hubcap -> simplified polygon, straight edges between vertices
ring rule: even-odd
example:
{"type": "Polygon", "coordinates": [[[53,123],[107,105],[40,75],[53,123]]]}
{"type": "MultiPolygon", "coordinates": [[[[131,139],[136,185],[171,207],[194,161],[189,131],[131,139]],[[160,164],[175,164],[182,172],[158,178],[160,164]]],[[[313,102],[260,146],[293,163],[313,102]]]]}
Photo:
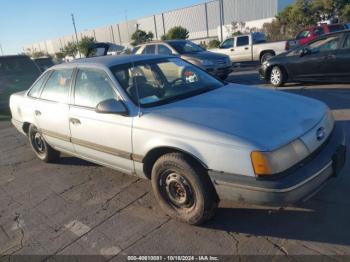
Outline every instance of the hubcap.
{"type": "Polygon", "coordinates": [[[176,173],[171,173],[166,176],[164,185],[165,189],[165,192],[168,198],[173,205],[179,208],[190,208],[194,203],[194,199],[192,190],[190,185],[186,179],[182,176],[176,173]]]}
{"type": "Polygon", "coordinates": [[[32,144],[36,152],[40,154],[44,154],[46,149],[45,144],[45,143],[42,136],[39,132],[35,132],[32,136],[32,144]]]}
{"type": "Polygon", "coordinates": [[[275,85],[278,85],[280,82],[281,78],[281,74],[280,70],[275,68],[275,69],[272,70],[271,75],[271,83],[275,85]]]}

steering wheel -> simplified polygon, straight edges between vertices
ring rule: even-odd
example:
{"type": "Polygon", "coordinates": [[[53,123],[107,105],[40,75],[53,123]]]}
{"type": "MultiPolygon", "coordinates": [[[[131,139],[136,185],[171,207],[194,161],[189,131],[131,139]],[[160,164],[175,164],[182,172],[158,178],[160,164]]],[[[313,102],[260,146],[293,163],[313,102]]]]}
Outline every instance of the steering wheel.
{"type": "Polygon", "coordinates": [[[176,85],[174,84],[181,81],[183,84],[186,84],[185,80],[182,78],[177,78],[173,80],[173,82],[172,80],[170,84],[173,86],[176,85]]]}

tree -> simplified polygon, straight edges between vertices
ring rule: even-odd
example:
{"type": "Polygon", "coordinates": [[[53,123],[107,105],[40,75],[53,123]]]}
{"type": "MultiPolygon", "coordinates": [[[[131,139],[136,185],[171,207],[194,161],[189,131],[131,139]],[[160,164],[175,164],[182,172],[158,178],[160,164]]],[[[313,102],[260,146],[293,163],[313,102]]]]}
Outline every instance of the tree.
{"type": "Polygon", "coordinates": [[[77,44],[73,42],[68,42],[68,43],[65,47],[61,49],[61,52],[65,55],[63,56],[68,56],[75,57],[77,55],[78,51],[77,44]]]}
{"type": "Polygon", "coordinates": [[[189,31],[187,29],[180,26],[178,26],[171,28],[167,33],[167,34],[162,36],[162,40],[169,40],[184,39],[188,39],[189,35],[189,31]]]}
{"type": "Polygon", "coordinates": [[[220,41],[216,39],[212,39],[214,40],[210,40],[208,44],[208,48],[210,49],[217,48],[220,46],[220,41]]]}
{"type": "Polygon", "coordinates": [[[87,56],[89,51],[92,47],[95,42],[94,38],[93,37],[89,37],[85,36],[78,42],[77,47],[77,51],[78,51],[83,55],[86,57],[87,56]]]}
{"type": "Polygon", "coordinates": [[[58,52],[56,53],[55,54],[55,58],[60,61],[64,59],[65,56],[63,52],[58,52]]]}
{"type": "Polygon", "coordinates": [[[47,56],[49,55],[41,51],[35,51],[29,54],[33,59],[34,57],[34,59],[38,58],[46,56],[47,56]]]}
{"type": "Polygon", "coordinates": [[[146,43],[152,41],[154,36],[152,32],[145,33],[147,32],[144,31],[139,29],[133,33],[131,37],[131,38],[133,41],[131,43],[132,46],[136,46],[140,44],[146,43]]]}

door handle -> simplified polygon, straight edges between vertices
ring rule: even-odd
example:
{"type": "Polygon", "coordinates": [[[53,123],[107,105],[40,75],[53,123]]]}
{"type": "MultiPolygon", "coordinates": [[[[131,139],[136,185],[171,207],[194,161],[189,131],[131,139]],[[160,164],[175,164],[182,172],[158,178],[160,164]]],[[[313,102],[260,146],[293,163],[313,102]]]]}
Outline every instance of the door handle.
{"type": "Polygon", "coordinates": [[[70,118],[70,122],[74,125],[80,125],[81,123],[79,119],[75,118],[70,118]]]}
{"type": "Polygon", "coordinates": [[[233,49],[230,49],[230,51],[234,51],[236,49],[231,48],[233,49]]]}
{"type": "Polygon", "coordinates": [[[328,59],[336,59],[336,55],[333,54],[331,54],[325,57],[328,59]]]}
{"type": "Polygon", "coordinates": [[[250,47],[245,47],[245,50],[248,50],[249,48],[250,47]]]}
{"type": "Polygon", "coordinates": [[[34,112],[36,116],[41,116],[41,112],[39,110],[35,110],[35,112],[34,112]]]}

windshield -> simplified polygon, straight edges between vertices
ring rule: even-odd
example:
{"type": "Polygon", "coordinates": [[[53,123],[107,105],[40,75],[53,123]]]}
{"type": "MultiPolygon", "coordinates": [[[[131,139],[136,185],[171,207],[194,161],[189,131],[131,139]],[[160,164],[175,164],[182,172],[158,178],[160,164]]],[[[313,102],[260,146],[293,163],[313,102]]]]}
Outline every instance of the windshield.
{"type": "Polygon", "coordinates": [[[185,54],[196,53],[205,51],[204,49],[197,45],[189,41],[175,41],[173,42],[168,42],[168,44],[174,48],[179,54],[185,54]]]}
{"type": "Polygon", "coordinates": [[[155,106],[172,102],[182,99],[200,94],[224,86],[224,84],[215,78],[198,68],[178,58],[143,61],[135,64],[119,65],[111,68],[112,72],[122,87],[134,102],[134,103],[144,107],[148,107],[155,106]]]}

